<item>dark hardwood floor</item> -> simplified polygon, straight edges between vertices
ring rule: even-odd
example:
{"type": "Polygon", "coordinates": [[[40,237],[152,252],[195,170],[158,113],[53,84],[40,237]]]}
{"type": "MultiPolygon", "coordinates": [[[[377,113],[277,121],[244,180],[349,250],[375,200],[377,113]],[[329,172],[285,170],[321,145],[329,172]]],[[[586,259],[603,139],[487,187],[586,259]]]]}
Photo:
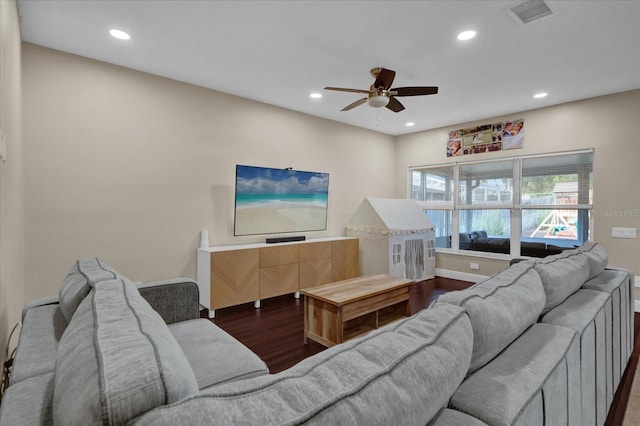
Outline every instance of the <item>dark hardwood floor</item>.
{"type": "MultiPolygon", "coordinates": [[[[303,298],[295,299],[291,294],[261,301],[261,308],[255,309],[252,303],[223,309],[216,310],[216,318],[211,321],[232,335],[259,356],[267,365],[272,373],[277,373],[294,365],[300,361],[325,349],[323,345],[310,341],[306,346],[303,342],[303,298]]],[[[605,424],[607,426],[615,426],[622,425],[630,390],[640,351],[640,343],[638,338],[640,330],[640,314],[635,314],[635,347],[630,361],[617,391],[605,424]]],[[[437,277],[436,278],[414,284],[411,289],[412,314],[426,308],[439,295],[448,291],[460,290],[469,287],[473,283],[437,277]]],[[[203,311],[201,316],[206,317],[207,312],[203,311]]]]}

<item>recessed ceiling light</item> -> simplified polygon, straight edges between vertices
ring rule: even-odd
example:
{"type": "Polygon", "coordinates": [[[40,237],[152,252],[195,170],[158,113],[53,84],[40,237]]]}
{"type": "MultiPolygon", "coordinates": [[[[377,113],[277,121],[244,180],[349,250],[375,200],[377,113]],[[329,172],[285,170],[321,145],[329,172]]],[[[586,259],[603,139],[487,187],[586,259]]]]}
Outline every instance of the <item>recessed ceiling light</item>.
{"type": "Polygon", "coordinates": [[[413,122],[408,122],[404,124],[406,125],[404,126],[411,127],[415,125],[415,123],[413,122]]]}
{"type": "Polygon", "coordinates": [[[469,40],[475,37],[476,36],[476,32],[471,30],[467,30],[469,31],[464,31],[458,34],[457,38],[460,40],[464,41],[469,40]]]}
{"type": "Polygon", "coordinates": [[[322,94],[317,92],[313,92],[315,93],[311,93],[310,96],[313,99],[318,99],[322,98],[322,94]]]}
{"type": "Polygon", "coordinates": [[[111,29],[110,31],[110,35],[115,38],[123,40],[127,40],[130,39],[130,35],[123,31],[116,29],[111,29]]]}
{"type": "Polygon", "coordinates": [[[534,98],[538,98],[537,99],[546,97],[547,95],[548,97],[548,93],[544,92],[540,92],[542,93],[538,93],[534,95],[534,98]]]}

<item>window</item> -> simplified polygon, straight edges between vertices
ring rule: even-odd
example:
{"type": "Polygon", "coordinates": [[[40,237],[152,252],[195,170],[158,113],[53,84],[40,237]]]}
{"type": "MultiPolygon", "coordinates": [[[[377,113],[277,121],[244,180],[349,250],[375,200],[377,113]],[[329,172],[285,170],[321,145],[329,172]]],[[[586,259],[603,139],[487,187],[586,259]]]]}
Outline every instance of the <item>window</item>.
{"type": "MultiPolygon", "coordinates": [[[[482,234],[481,238],[510,238],[510,209],[483,209],[481,210],[462,210],[460,213],[460,232],[471,234],[474,232],[483,231],[487,234],[482,234]]],[[[471,235],[471,238],[476,239],[476,236],[471,235]]]]}
{"type": "Polygon", "coordinates": [[[447,248],[451,247],[452,221],[452,216],[453,200],[455,189],[454,170],[453,166],[437,166],[426,169],[416,169],[411,172],[411,184],[412,198],[421,202],[430,207],[425,211],[435,227],[435,241],[436,247],[447,248]]]}
{"type": "Polygon", "coordinates": [[[437,167],[421,170],[414,170],[411,175],[412,181],[412,198],[419,201],[440,202],[451,202],[453,199],[454,181],[453,176],[453,167],[448,166],[437,167]]]}
{"type": "MultiPolygon", "coordinates": [[[[513,160],[463,164],[459,166],[458,193],[459,225],[459,238],[458,249],[463,250],[471,250],[484,251],[489,243],[488,239],[504,238],[508,240],[510,236],[510,209],[513,205],[513,160]]],[[[504,244],[494,249],[501,253],[509,254],[509,246],[504,244]]]]}
{"type": "Polygon", "coordinates": [[[392,265],[396,265],[400,264],[401,258],[401,249],[402,247],[400,243],[393,243],[392,246],[392,265]]]}
{"type": "Polygon", "coordinates": [[[468,164],[459,166],[459,177],[458,182],[459,192],[459,206],[492,206],[501,205],[511,207],[513,198],[513,160],[503,161],[468,164]]]}
{"type": "Polygon", "coordinates": [[[522,220],[522,231],[520,237],[522,244],[533,242],[542,242],[562,247],[570,247],[574,245],[580,245],[589,239],[589,227],[593,193],[592,170],[593,154],[590,152],[570,154],[561,156],[547,156],[522,159],[522,194],[521,198],[522,220]]]}
{"type": "Polygon", "coordinates": [[[425,212],[433,224],[435,229],[435,243],[436,247],[447,248],[451,247],[452,219],[452,210],[425,210],[425,212]]]}
{"type": "Polygon", "coordinates": [[[568,247],[581,244],[589,240],[593,191],[593,150],[512,158],[501,160],[458,163],[445,165],[410,168],[412,198],[418,201],[435,226],[436,236],[436,247],[463,250],[474,250],[515,255],[529,255],[533,253],[545,253],[546,249],[568,247]]]}

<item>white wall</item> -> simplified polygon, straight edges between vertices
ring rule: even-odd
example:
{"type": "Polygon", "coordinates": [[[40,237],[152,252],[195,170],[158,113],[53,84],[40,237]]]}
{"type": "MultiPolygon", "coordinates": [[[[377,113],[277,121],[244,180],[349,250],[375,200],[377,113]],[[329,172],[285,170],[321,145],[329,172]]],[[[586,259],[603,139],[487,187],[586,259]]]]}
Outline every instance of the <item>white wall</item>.
{"type": "MultiPolygon", "coordinates": [[[[21,61],[20,30],[16,2],[2,0],[0,6],[0,127],[6,138],[6,161],[0,161],[0,365],[4,362],[7,340],[12,327],[19,321],[24,293],[24,265],[23,261],[24,249],[24,204],[21,101],[21,61]]],[[[13,345],[17,341],[14,336],[13,345]]]]}
{"type": "MultiPolygon", "coordinates": [[[[238,163],[330,172],[329,231],[308,236],[343,235],[345,224],[365,197],[406,197],[406,167],[447,162],[444,146],[447,130],[509,118],[525,118],[526,149],[510,152],[482,154],[468,157],[473,160],[595,147],[594,239],[604,244],[610,256],[610,263],[640,272],[637,262],[638,240],[611,239],[611,226],[638,227],[640,218],[631,216],[613,217],[604,212],[640,210],[640,145],[636,129],[640,110],[640,90],[440,128],[396,138],[76,56],[23,43],[25,198],[25,299],[55,293],[70,264],[80,256],[99,256],[135,281],[195,275],[195,253],[201,229],[209,229],[211,244],[229,244],[263,240],[259,238],[236,238],[232,237],[234,165],[238,163]]],[[[496,268],[496,262],[480,260],[480,274],[496,268]]],[[[454,260],[452,268],[463,270],[469,260],[454,260]]],[[[437,268],[449,267],[439,256],[437,268]]]]}
{"type": "Polygon", "coordinates": [[[208,229],[213,245],[263,241],[265,236],[233,238],[233,201],[236,163],[326,172],[330,173],[328,231],[306,234],[311,237],[344,235],[344,226],[365,196],[392,197],[394,192],[394,137],[388,136],[159,77],[25,43],[23,47],[25,126],[26,279],[28,283],[26,299],[55,293],[74,259],[83,256],[98,256],[134,281],[150,280],[180,276],[195,277],[195,253],[201,229],[208,229]]]}
{"type": "MultiPolygon", "coordinates": [[[[640,116],[640,90],[636,90],[498,117],[491,117],[475,122],[454,124],[446,127],[399,137],[396,142],[395,185],[397,197],[405,197],[407,193],[407,168],[411,166],[448,163],[456,161],[478,160],[589,148],[595,148],[594,160],[593,239],[603,244],[609,256],[609,264],[633,270],[636,275],[640,274],[640,239],[615,239],[611,237],[611,227],[631,227],[640,228],[640,134],[637,129],[640,116]],[[450,158],[446,157],[445,146],[448,131],[503,120],[525,118],[525,148],[523,149],[450,158]],[[621,212],[621,216],[612,215],[612,212],[621,212]]],[[[437,268],[456,268],[468,273],[469,259],[458,256],[458,263],[451,263],[451,255],[437,257],[437,268]]],[[[483,274],[483,258],[473,260],[481,266],[479,273],[483,274]]],[[[486,269],[491,272],[495,262],[488,260],[486,269]]]]}

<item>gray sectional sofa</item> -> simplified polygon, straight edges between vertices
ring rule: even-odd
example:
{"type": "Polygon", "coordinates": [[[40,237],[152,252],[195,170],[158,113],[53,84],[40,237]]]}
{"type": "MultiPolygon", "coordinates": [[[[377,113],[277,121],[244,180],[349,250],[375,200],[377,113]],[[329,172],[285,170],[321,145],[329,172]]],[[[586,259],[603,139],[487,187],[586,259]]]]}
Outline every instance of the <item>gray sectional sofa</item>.
{"type": "Polygon", "coordinates": [[[278,374],[268,374],[262,362],[227,334],[219,345],[213,341],[223,332],[205,320],[194,320],[178,311],[192,310],[184,300],[193,298],[193,282],[175,282],[170,301],[163,297],[162,285],[136,287],[94,258],[98,266],[86,272],[79,261],[84,291],[60,291],[59,301],[39,302],[27,305],[11,383],[0,408],[0,424],[55,424],[223,425],[336,424],[353,425],[602,425],[633,348],[633,278],[631,272],[607,267],[607,257],[601,245],[589,243],[583,247],[535,261],[522,261],[466,290],[444,294],[427,309],[364,336],[330,348],[278,374]],[[207,356],[197,352],[199,340],[206,340],[207,356]]]}
{"type": "Polygon", "coordinates": [[[28,425],[55,424],[64,425],[123,424],[157,406],[178,401],[206,389],[226,382],[268,374],[267,365],[242,344],[208,320],[199,318],[199,299],[197,283],[189,279],[176,279],[135,285],[98,258],[79,259],[72,267],[60,287],[59,296],[34,300],[23,307],[22,327],[8,387],[0,407],[0,425],[28,425]]]}

